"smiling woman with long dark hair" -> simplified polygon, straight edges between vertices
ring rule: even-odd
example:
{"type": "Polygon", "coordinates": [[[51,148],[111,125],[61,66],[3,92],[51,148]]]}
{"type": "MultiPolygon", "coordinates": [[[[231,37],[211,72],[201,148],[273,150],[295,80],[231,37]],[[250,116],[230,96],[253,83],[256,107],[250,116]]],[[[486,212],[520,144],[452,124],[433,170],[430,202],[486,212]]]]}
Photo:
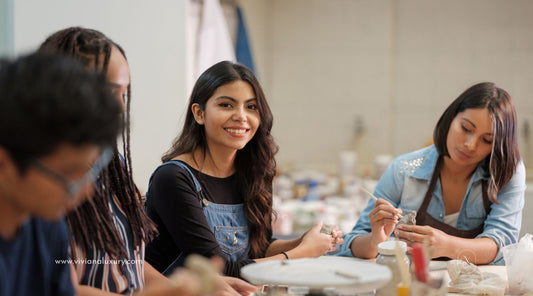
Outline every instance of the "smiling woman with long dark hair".
{"type": "Polygon", "coordinates": [[[147,213],[158,226],[160,236],[147,246],[147,259],[156,269],[166,273],[183,264],[183,259],[189,254],[196,253],[209,257],[218,255],[226,260],[225,274],[239,277],[240,267],[253,262],[264,260],[309,257],[317,257],[335,249],[335,245],[342,242],[341,233],[336,231],[331,235],[320,233],[320,224],[314,227],[300,238],[288,241],[272,239],[272,181],[277,171],[274,156],[278,149],[271,135],[273,117],[259,82],[250,70],[241,65],[225,61],[214,65],[201,75],[193,88],[183,129],[168,152],[162,158],[163,163],[152,175],[147,196],[147,213]]]}

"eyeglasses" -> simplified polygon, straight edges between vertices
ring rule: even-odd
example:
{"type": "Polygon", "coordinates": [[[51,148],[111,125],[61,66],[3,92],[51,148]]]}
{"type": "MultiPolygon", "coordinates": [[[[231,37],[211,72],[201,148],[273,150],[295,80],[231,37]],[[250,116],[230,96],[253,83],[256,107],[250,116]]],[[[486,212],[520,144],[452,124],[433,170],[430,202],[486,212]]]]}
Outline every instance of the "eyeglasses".
{"type": "Polygon", "coordinates": [[[60,174],[54,171],[43,164],[36,159],[31,159],[30,164],[35,168],[45,175],[56,181],[58,183],[67,191],[69,197],[72,198],[73,197],[89,184],[96,181],[101,171],[108,165],[111,160],[113,156],[113,150],[109,147],[105,147],[100,156],[85,175],[79,179],[75,181],[69,180],[60,174]]]}

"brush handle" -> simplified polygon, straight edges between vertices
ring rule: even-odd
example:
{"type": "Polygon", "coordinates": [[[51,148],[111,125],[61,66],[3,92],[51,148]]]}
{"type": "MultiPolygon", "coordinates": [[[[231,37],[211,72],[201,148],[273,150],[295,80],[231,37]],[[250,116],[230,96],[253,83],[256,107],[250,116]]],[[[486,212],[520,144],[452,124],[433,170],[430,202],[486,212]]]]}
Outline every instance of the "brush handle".
{"type": "MultiPolygon", "coordinates": [[[[379,199],[376,197],[370,192],[363,187],[361,187],[362,190],[370,196],[373,200],[377,201],[379,199]]],[[[395,214],[397,217],[401,219],[402,217],[403,219],[403,216],[399,214],[395,214]]]]}

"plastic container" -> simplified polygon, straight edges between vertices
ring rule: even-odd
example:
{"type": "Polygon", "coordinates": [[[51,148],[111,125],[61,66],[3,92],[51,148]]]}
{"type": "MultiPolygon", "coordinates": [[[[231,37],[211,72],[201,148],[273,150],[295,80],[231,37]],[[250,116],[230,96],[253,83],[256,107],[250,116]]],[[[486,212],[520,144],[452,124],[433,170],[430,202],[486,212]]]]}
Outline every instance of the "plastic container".
{"type": "Polygon", "coordinates": [[[316,201],[320,200],[319,182],[312,180],[309,182],[307,193],[308,194],[304,197],[303,201],[316,201]]]}
{"type": "MultiPolygon", "coordinates": [[[[397,243],[405,254],[407,248],[407,244],[402,241],[386,241],[378,244],[378,255],[375,263],[388,266],[391,271],[391,280],[384,286],[378,290],[377,289],[376,295],[381,296],[388,296],[397,294],[397,287],[401,280],[401,276],[397,260],[395,254],[395,250],[397,243]]],[[[405,262],[409,267],[409,259],[405,255],[405,262]]]]}

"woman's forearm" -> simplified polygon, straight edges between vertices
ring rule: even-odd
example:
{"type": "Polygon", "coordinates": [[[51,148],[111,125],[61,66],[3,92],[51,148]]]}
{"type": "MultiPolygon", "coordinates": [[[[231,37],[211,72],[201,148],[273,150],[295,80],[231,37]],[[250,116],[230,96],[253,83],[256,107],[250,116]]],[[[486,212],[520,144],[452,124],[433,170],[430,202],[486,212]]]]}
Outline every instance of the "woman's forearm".
{"type": "Polygon", "coordinates": [[[448,257],[452,259],[458,259],[467,261],[476,264],[488,264],[494,260],[498,252],[498,246],[492,239],[484,237],[482,238],[468,239],[457,237],[452,237],[448,242],[443,251],[440,255],[448,257]]]}
{"type": "Polygon", "coordinates": [[[163,275],[153,267],[146,261],[144,263],[144,277],[145,285],[148,286],[155,284],[166,283],[170,284],[171,281],[168,278],[163,275]]]}
{"type": "Polygon", "coordinates": [[[295,248],[299,245],[301,241],[301,237],[298,238],[290,240],[282,240],[278,239],[272,242],[268,248],[265,254],[265,257],[269,257],[277,255],[281,253],[282,252],[286,252],[295,248]]]}
{"type": "Polygon", "coordinates": [[[358,258],[369,259],[375,258],[378,254],[377,243],[374,242],[372,234],[368,233],[369,234],[362,235],[357,237],[351,242],[350,247],[353,256],[358,258]]]}
{"type": "Polygon", "coordinates": [[[300,258],[318,257],[310,255],[311,251],[306,249],[305,247],[298,244],[293,248],[285,249],[293,245],[292,239],[291,241],[287,241],[286,240],[287,244],[281,243],[277,246],[275,246],[273,250],[266,253],[266,256],[263,258],[258,258],[253,260],[257,262],[272,260],[297,259],[300,258]],[[285,254],[288,256],[286,258],[285,254]],[[284,254],[280,252],[284,252],[284,254]]]}

